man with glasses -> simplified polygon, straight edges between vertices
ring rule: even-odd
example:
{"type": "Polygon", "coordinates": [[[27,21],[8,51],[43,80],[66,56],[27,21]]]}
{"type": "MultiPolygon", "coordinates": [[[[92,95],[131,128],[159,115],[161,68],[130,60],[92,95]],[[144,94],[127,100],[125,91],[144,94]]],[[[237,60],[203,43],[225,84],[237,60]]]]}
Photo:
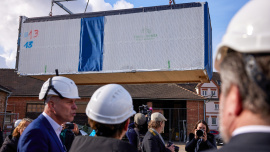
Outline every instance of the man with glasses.
{"type": "Polygon", "coordinates": [[[61,125],[65,122],[72,122],[76,113],[77,107],[75,103],[76,99],[80,99],[78,94],[78,90],[76,84],[71,79],[64,77],[60,76],[56,76],[47,80],[43,85],[39,94],[39,99],[44,101],[45,105],[43,113],[28,126],[25,130],[20,138],[18,145],[18,152],[28,151],[39,152],[46,152],[50,151],[57,152],[62,152],[66,151],[65,147],[62,143],[60,139],[60,134],[62,129],[61,125]]]}

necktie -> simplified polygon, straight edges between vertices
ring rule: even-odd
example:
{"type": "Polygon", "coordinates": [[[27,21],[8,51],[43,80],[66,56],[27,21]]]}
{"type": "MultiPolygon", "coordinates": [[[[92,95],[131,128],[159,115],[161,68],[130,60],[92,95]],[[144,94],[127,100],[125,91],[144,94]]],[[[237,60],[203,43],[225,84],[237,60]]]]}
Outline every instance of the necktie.
{"type": "Polygon", "coordinates": [[[200,143],[202,142],[202,138],[200,138],[197,142],[196,149],[195,147],[195,152],[198,152],[199,150],[200,143]]]}

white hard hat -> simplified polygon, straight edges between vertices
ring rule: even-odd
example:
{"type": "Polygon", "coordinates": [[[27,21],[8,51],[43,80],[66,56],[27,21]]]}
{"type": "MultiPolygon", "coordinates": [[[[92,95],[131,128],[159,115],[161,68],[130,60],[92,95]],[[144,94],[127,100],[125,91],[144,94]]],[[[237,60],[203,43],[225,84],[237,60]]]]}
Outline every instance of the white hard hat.
{"type": "Polygon", "coordinates": [[[237,13],[232,19],[227,29],[226,33],[223,37],[222,42],[219,44],[215,59],[215,68],[219,71],[219,65],[223,59],[227,55],[228,47],[238,52],[243,53],[269,53],[270,51],[270,8],[270,0],[251,0],[242,8],[237,13]]]}
{"type": "Polygon", "coordinates": [[[14,128],[16,128],[22,120],[23,119],[19,119],[17,120],[16,120],[14,124],[14,128]]]}
{"type": "Polygon", "coordinates": [[[136,113],[133,108],[133,105],[131,96],[126,89],[121,86],[122,85],[114,84],[109,84],[104,86],[103,86],[96,90],[90,100],[87,106],[86,111],[86,115],[91,119],[100,123],[107,124],[119,124],[123,122],[129,118],[136,113]]]}
{"type": "Polygon", "coordinates": [[[146,120],[146,116],[145,118],[144,114],[140,113],[136,113],[138,114],[135,114],[134,118],[134,122],[139,125],[141,125],[145,124],[146,120]]]}
{"type": "Polygon", "coordinates": [[[78,94],[78,89],[76,85],[73,80],[70,79],[62,76],[54,76],[46,81],[43,85],[39,94],[39,100],[44,99],[48,96],[46,95],[56,95],[61,97],[62,98],[76,99],[80,99],[79,95],[78,94]]]}
{"type": "Polygon", "coordinates": [[[161,113],[157,112],[153,113],[151,115],[151,120],[156,121],[167,121],[167,120],[161,113]]]}

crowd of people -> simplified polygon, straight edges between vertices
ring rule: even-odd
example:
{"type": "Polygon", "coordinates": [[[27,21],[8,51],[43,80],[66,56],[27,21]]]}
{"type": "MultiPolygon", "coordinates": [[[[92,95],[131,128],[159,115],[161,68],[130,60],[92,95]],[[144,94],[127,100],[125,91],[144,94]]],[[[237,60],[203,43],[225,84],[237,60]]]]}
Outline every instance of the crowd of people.
{"type": "MultiPolygon", "coordinates": [[[[80,99],[78,89],[73,80],[60,76],[54,76],[46,81],[43,85],[39,95],[39,99],[44,100],[45,105],[43,113],[37,118],[33,120],[25,118],[16,127],[11,135],[7,136],[0,151],[36,152],[65,152],[108,151],[131,152],[135,151],[150,152],[174,152],[178,148],[173,144],[166,144],[161,134],[164,130],[166,119],[161,113],[156,112],[152,114],[149,122],[146,121],[145,115],[134,111],[132,99],[128,91],[120,85],[116,84],[110,84],[103,86],[95,91],[86,108],[86,113],[89,125],[95,130],[95,136],[80,136],[76,124],[70,131],[66,127],[68,122],[72,122],[76,113],[76,99],[80,99]],[[121,140],[126,133],[130,143],[121,140]],[[130,124],[130,118],[135,115],[134,123],[130,124]]],[[[207,123],[202,120],[198,121],[189,137],[189,141],[186,145],[185,150],[189,152],[209,151],[234,152],[243,151],[247,152],[252,151],[259,151],[261,152],[270,151],[269,141],[270,137],[270,43],[270,20],[269,16],[270,12],[270,0],[254,0],[247,3],[235,16],[230,23],[221,43],[218,48],[215,60],[215,68],[220,72],[222,83],[222,90],[220,100],[220,131],[226,143],[227,144],[218,150],[213,135],[209,134],[209,129],[207,123]]]]}
{"type": "Polygon", "coordinates": [[[32,120],[28,118],[23,118],[25,119],[20,119],[16,121],[14,125],[15,129],[13,130],[12,135],[8,135],[5,139],[0,150],[0,152],[15,152],[17,151],[17,147],[19,139],[25,129],[32,121],[32,120]]]}

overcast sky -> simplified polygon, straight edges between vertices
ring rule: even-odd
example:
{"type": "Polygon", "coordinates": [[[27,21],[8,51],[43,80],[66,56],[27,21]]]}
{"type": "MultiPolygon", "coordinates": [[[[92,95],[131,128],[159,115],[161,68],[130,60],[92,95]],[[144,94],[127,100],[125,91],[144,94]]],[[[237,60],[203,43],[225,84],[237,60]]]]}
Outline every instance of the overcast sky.
{"type": "MultiPolygon", "coordinates": [[[[17,44],[19,21],[19,16],[34,17],[48,16],[51,9],[51,0],[0,0],[0,64],[0,68],[15,68],[16,56],[17,44]]],[[[208,0],[209,7],[211,20],[212,29],[213,51],[213,57],[214,57],[218,43],[220,43],[222,36],[226,31],[227,26],[229,22],[233,16],[248,0],[208,0]]],[[[86,12],[101,11],[116,9],[134,8],[152,6],[165,5],[169,5],[169,0],[89,0],[89,4],[86,12]]],[[[87,0],[77,0],[70,2],[63,2],[63,4],[74,13],[83,13],[87,4],[87,0]]],[[[68,14],[56,5],[54,4],[52,14],[55,15],[68,14]]],[[[194,2],[189,0],[175,0],[176,3],[183,3],[194,2]]],[[[206,1],[197,0],[196,2],[204,2],[206,1]]]]}

